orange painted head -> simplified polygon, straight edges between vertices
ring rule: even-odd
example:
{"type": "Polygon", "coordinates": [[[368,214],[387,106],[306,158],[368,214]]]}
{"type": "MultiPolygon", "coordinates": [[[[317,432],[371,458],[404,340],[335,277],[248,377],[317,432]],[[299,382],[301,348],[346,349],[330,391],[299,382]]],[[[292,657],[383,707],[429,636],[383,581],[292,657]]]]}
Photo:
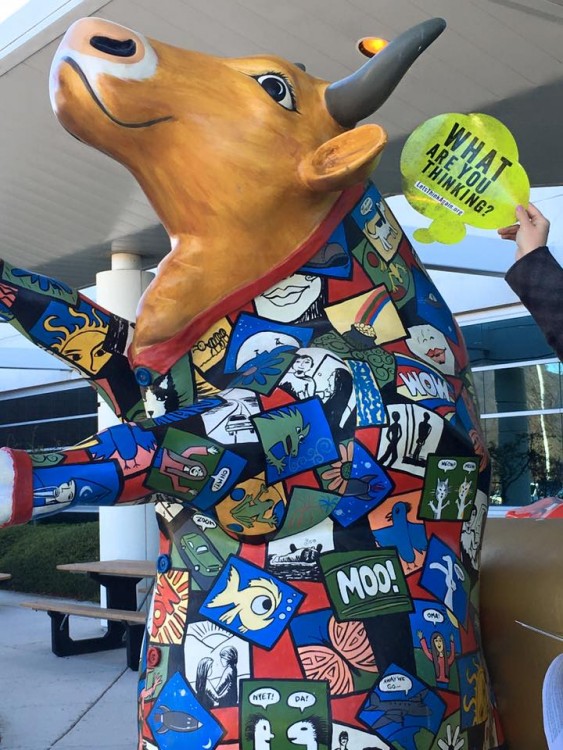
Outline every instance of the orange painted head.
{"type": "Polygon", "coordinates": [[[419,54],[438,36],[445,24],[438,18],[404,33],[348,79],[331,84],[310,75],[299,67],[277,57],[219,58],[153,41],[134,31],[102,19],[87,18],[75,23],[63,38],[51,69],[51,97],[54,111],[64,127],[81,140],[124,164],[136,177],[171,237],[172,249],[141,302],[134,345],[135,352],[171,339],[235,288],[257,289],[260,279],[284,261],[315,231],[345,188],[364,182],[386,143],[386,133],[377,125],[354,126],[381,105],[419,54]]]}

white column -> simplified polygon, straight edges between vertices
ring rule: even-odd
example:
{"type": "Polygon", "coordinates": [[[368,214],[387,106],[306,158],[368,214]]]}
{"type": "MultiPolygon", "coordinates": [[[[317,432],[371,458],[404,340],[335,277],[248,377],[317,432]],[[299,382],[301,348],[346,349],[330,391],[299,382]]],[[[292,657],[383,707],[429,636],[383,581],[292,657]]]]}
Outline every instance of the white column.
{"type": "MultiPolygon", "coordinates": [[[[100,559],[148,559],[155,560],[158,555],[158,532],[153,503],[143,505],[116,507],[102,507],[99,514],[100,530],[100,559]]],[[[98,273],[96,277],[97,293],[96,299],[99,305],[116,314],[131,321],[135,320],[137,304],[142,294],[153,278],[153,274],[141,270],[141,257],[133,253],[119,252],[112,255],[112,270],[98,273]]],[[[100,430],[120,422],[106,404],[101,399],[98,411],[98,424],[100,430]]]]}

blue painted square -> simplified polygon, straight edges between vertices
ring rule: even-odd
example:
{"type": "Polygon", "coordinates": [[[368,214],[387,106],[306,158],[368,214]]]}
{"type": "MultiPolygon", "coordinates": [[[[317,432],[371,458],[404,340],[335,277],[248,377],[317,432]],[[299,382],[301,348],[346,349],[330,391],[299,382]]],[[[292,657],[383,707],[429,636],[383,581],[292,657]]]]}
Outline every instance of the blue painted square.
{"type": "Polygon", "coordinates": [[[447,305],[434,284],[423,272],[416,268],[413,268],[413,276],[415,284],[416,296],[417,312],[421,319],[431,324],[454,342],[458,344],[458,337],[452,314],[447,305]]]}
{"type": "Polygon", "coordinates": [[[88,452],[95,460],[99,460],[119,457],[124,462],[127,469],[129,462],[134,467],[139,449],[150,451],[155,449],[157,444],[155,436],[152,432],[132,423],[125,423],[108,428],[96,436],[95,443],[88,448],[88,452]]]}
{"type": "Polygon", "coordinates": [[[196,697],[188,683],[184,679],[178,671],[170,678],[161,691],[158,696],[148,718],[148,722],[159,750],[185,750],[186,746],[194,749],[203,748],[214,750],[225,731],[211,714],[206,711],[198,702],[196,697]]]}
{"type": "Polygon", "coordinates": [[[460,426],[468,432],[473,429],[475,429],[475,425],[473,417],[469,412],[465,400],[460,396],[455,403],[456,411],[450,423],[457,427],[460,426]]]}
{"type": "Polygon", "coordinates": [[[309,327],[294,326],[263,319],[247,313],[241,313],[231,334],[225,360],[224,373],[235,373],[238,369],[237,362],[241,348],[244,344],[250,350],[250,355],[242,357],[245,362],[264,351],[273,351],[276,347],[276,335],[277,333],[280,347],[292,346],[296,349],[308,346],[313,336],[313,329],[309,327]],[[267,340],[267,344],[262,347],[262,342],[267,340]],[[256,344],[248,345],[255,340],[256,344]]]}
{"type": "Polygon", "coordinates": [[[326,244],[315,255],[310,261],[298,271],[302,274],[313,274],[326,277],[349,279],[352,271],[352,259],[348,250],[347,241],[343,223],[341,223],[334,230],[326,244]]]}
{"type": "Polygon", "coordinates": [[[352,461],[349,471],[350,475],[341,498],[331,516],[342,526],[347,527],[383,502],[393,488],[393,483],[384,470],[359,442],[354,442],[352,461]]]}
{"type": "MultiPolygon", "coordinates": [[[[29,332],[33,339],[48,347],[54,347],[59,351],[63,351],[71,339],[74,343],[73,347],[85,357],[84,361],[88,361],[93,339],[88,337],[80,338],[83,332],[98,332],[100,342],[106,333],[110,318],[108,314],[94,307],[84,299],[80,299],[76,308],[70,308],[66,302],[53,301],[49,304],[39,319],[29,332]]],[[[77,359],[73,361],[74,366],[86,369],[82,364],[83,359],[77,359]]],[[[98,345],[98,338],[94,340],[98,345]]]]}
{"type": "Polygon", "coordinates": [[[260,442],[266,456],[266,477],[269,484],[277,482],[281,479],[298,474],[318,466],[328,463],[337,458],[338,454],[326,416],[321,403],[317,397],[288,406],[266,412],[252,419],[260,438],[260,442]]]}
{"type": "Polygon", "coordinates": [[[439,539],[433,535],[428,545],[423,571],[420,581],[421,585],[443,603],[455,616],[462,626],[466,626],[468,603],[469,578],[460,561],[452,550],[439,539]]]}
{"type": "Polygon", "coordinates": [[[34,507],[43,507],[46,514],[49,510],[58,512],[71,506],[83,504],[102,506],[114,505],[121,489],[120,476],[117,463],[113,461],[96,461],[95,463],[65,464],[47,468],[36,467],[33,472],[33,501],[34,507]]]}
{"type": "Polygon", "coordinates": [[[176,411],[168,413],[150,420],[148,424],[163,425],[184,420],[201,414],[222,405],[224,401],[220,398],[210,397],[189,405],[182,407],[176,411]]]}
{"type": "Polygon", "coordinates": [[[280,637],[298,608],[304,595],[288,584],[271,575],[254,565],[234,556],[230,556],[198,612],[202,615],[223,628],[255,644],[267,649],[272,648],[280,637]]]}
{"type": "Polygon", "coordinates": [[[367,363],[354,360],[348,360],[347,363],[353,374],[353,379],[356,399],[357,419],[357,427],[367,427],[384,424],[387,418],[384,403],[376,380],[371,368],[367,363]]]}
{"type": "Polygon", "coordinates": [[[367,699],[358,715],[359,719],[389,742],[395,747],[400,747],[404,750],[429,750],[440,724],[445,711],[445,702],[423,683],[397,665],[391,664],[383,674],[377,685],[367,699]],[[417,736],[421,728],[429,730],[428,740],[421,742],[417,736]]]}

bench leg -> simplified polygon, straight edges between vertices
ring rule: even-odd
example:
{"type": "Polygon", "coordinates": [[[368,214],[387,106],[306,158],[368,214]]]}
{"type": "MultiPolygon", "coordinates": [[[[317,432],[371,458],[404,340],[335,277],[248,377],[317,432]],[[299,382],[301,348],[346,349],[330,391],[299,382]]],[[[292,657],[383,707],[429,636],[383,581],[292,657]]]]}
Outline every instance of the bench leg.
{"type": "Polygon", "coordinates": [[[69,615],[58,612],[48,612],[51,619],[51,632],[52,650],[55,655],[62,657],[124,647],[124,637],[126,630],[125,624],[118,622],[109,622],[105,635],[93,638],[79,639],[72,639],[69,630],[69,615]]]}
{"type": "Polygon", "coordinates": [[[130,669],[134,671],[138,671],[145,627],[143,624],[126,623],[126,634],[127,664],[130,669]]]}

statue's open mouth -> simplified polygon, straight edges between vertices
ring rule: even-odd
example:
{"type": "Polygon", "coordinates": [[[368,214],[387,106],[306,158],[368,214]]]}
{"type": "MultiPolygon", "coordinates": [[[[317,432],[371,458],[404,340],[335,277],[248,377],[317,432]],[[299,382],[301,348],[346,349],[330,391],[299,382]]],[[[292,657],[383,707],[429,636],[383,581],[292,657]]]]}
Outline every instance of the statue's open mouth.
{"type": "Polygon", "coordinates": [[[163,122],[172,121],[174,118],[170,115],[139,122],[125,122],[116,117],[107,109],[94,90],[79,64],[71,56],[66,56],[62,59],[77,73],[88,92],[96,104],[111,121],[122,127],[129,128],[146,128],[163,122]]]}

